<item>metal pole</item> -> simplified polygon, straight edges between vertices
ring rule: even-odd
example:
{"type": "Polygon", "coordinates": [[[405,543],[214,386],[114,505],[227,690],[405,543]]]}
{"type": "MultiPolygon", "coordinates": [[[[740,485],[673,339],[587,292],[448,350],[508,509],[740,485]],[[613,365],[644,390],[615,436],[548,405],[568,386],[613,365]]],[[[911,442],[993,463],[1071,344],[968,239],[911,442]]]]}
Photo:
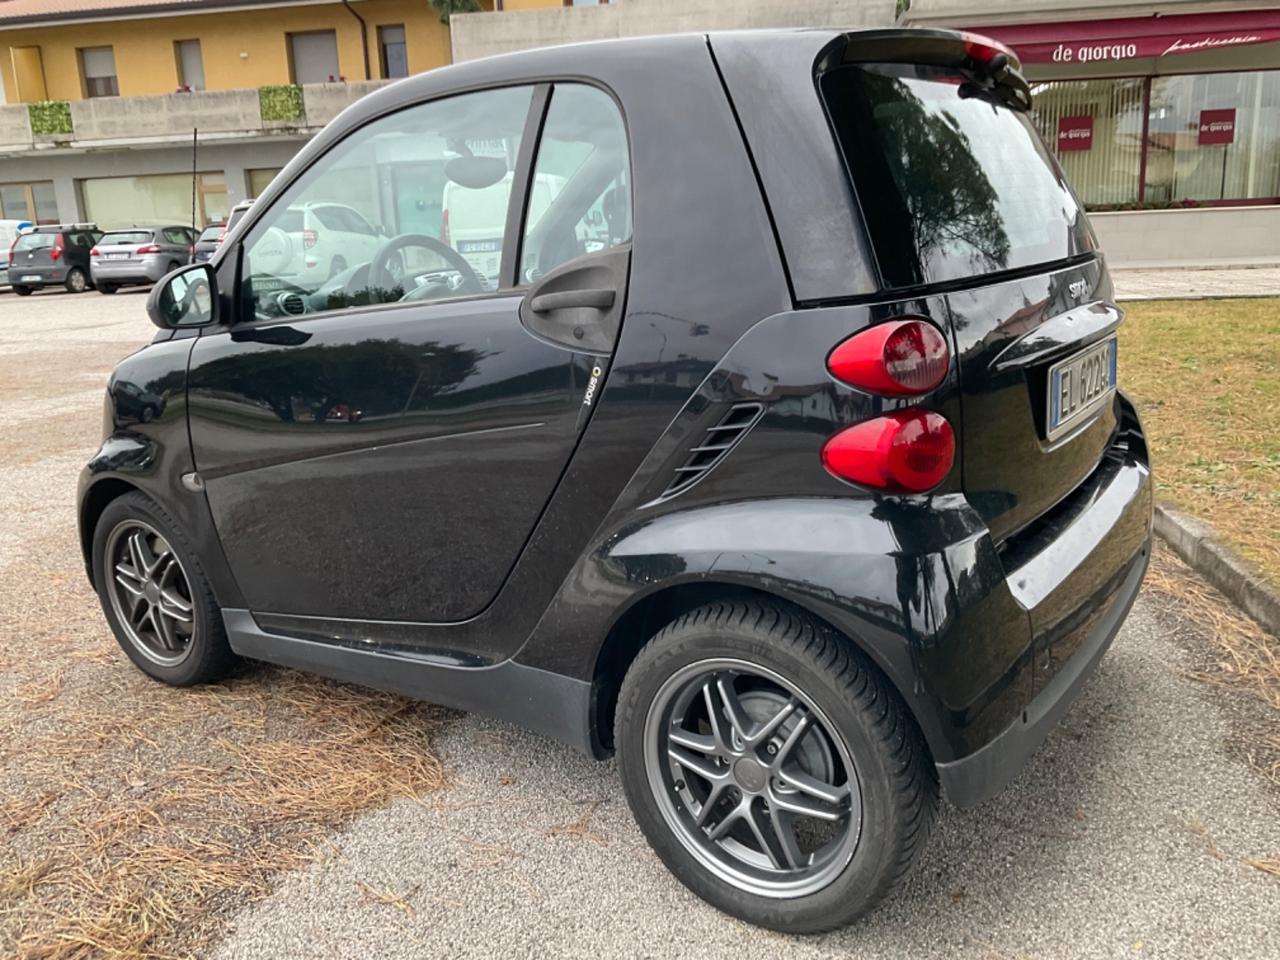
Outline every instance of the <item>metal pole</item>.
{"type": "MultiPolygon", "coordinates": [[[[192,193],[191,222],[193,234],[197,229],[196,223],[197,217],[197,179],[198,175],[197,146],[197,142],[198,128],[193,127],[192,150],[192,193]]],[[[189,263],[192,255],[189,253],[189,263]]]]}

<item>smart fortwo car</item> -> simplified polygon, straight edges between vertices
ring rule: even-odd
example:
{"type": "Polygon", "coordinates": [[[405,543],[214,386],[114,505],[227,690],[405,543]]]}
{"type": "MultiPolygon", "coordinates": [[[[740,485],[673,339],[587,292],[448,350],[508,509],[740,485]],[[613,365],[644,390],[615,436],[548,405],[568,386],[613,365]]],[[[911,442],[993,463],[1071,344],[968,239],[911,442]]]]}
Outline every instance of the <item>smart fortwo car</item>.
{"type": "Polygon", "coordinates": [[[1028,118],[1029,93],[1013,54],[980,38],[943,31],[809,31],[662,37],[541,50],[447,67],[376,91],[346,111],[296,156],[208,263],[183,267],[152,291],[148,309],[162,331],[111,376],[101,448],[82,475],[78,513],[85,560],[119,643],[144,672],[174,686],[214,680],[244,656],[504,717],[602,758],[615,752],[626,796],[652,847],[680,880],[722,910],[781,931],[817,931],[852,921],[897,888],[925,845],[941,791],[969,806],[1004,788],[1074,699],[1126,617],[1148,563],[1152,496],[1146,442],[1133,406],[1116,389],[1116,330],[1123,319],[1087,217],[1028,118]],[[346,204],[377,229],[380,245],[332,276],[275,275],[281,222],[308,203],[346,204]],[[496,275],[481,274],[442,223],[451,184],[474,191],[506,184],[496,275]],[[539,177],[559,184],[545,204],[529,202],[539,177]]]}

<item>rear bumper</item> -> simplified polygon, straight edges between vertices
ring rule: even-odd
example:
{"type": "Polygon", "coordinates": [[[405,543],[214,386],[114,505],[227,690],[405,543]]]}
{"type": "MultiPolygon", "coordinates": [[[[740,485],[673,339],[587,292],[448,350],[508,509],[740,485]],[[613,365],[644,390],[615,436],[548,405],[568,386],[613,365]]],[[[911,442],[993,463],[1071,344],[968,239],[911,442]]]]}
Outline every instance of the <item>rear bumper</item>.
{"type": "Polygon", "coordinates": [[[936,764],[940,780],[951,802],[961,807],[973,806],[997,794],[1014,778],[1056,726],[1077,698],[1114,639],[1138,594],[1150,557],[1150,539],[1120,572],[1119,579],[1109,596],[1101,600],[1102,612],[1071,659],[1028,704],[1021,717],[979,750],[957,761],[936,764]]]}
{"type": "Polygon", "coordinates": [[[67,267],[61,265],[53,267],[44,266],[40,267],[25,267],[21,265],[10,264],[8,284],[32,288],[39,288],[46,285],[62,285],[66,280],[67,267]]]}
{"type": "Polygon", "coordinates": [[[1031,628],[1029,693],[1018,716],[970,753],[936,765],[950,799],[959,806],[972,806],[994,795],[1010,782],[1074,702],[1121,627],[1139,591],[1151,552],[1152,485],[1143,431],[1132,405],[1122,396],[1117,399],[1120,425],[1113,443],[1097,469],[1073,494],[1005,548],[1002,559],[1008,572],[1006,583],[1016,603],[1027,612],[1031,628]]]}
{"type": "Polygon", "coordinates": [[[156,283],[167,273],[168,260],[148,257],[138,261],[112,261],[94,260],[91,265],[91,272],[95,282],[102,281],[113,283],[156,283]]]}

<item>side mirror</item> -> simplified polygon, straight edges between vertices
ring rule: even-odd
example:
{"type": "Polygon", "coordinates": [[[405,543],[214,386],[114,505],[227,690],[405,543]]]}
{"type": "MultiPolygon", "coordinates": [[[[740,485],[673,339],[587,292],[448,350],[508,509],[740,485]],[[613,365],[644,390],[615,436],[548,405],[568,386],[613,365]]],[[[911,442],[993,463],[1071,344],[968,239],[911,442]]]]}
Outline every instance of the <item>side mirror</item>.
{"type": "Polygon", "coordinates": [[[218,299],[215,274],[209,264],[201,263],[181,267],[169,274],[153,287],[148,298],[147,313],[156,326],[166,330],[209,325],[216,320],[218,299]]]}

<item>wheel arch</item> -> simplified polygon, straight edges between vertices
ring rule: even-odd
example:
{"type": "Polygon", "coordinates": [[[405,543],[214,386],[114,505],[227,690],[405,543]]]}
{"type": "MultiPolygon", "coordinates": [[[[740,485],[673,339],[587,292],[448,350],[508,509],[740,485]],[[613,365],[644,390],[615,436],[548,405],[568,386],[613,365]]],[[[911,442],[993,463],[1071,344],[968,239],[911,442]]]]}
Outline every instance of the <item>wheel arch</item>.
{"type": "Polygon", "coordinates": [[[98,521],[111,502],[129,493],[142,491],[137,485],[115,476],[108,476],[100,479],[89,486],[81,500],[79,514],[79,533],[83,560],[90,580],[93,581],[92,552],[93,540],[98,521]]]}
{"type": "Polygon", "coordinates": [[[635,599],[612,624],[598,652],[592,676],[591,724],[596,753],[603,757],[612,753],[614,742],[614,714],[623,679],[642,648],[665,626],[689,611],[713,602],[754,601],[778,606],[826,627],[843,642],[859,652],[899,694],[908,713],[919,728],[923,726],[912,705],[911,691],[904,688],[892,671],[883,669],[881,659],[869,645],[810,606],[777,592],[729,580],[700,579],[665,586],[635,599]]]}

